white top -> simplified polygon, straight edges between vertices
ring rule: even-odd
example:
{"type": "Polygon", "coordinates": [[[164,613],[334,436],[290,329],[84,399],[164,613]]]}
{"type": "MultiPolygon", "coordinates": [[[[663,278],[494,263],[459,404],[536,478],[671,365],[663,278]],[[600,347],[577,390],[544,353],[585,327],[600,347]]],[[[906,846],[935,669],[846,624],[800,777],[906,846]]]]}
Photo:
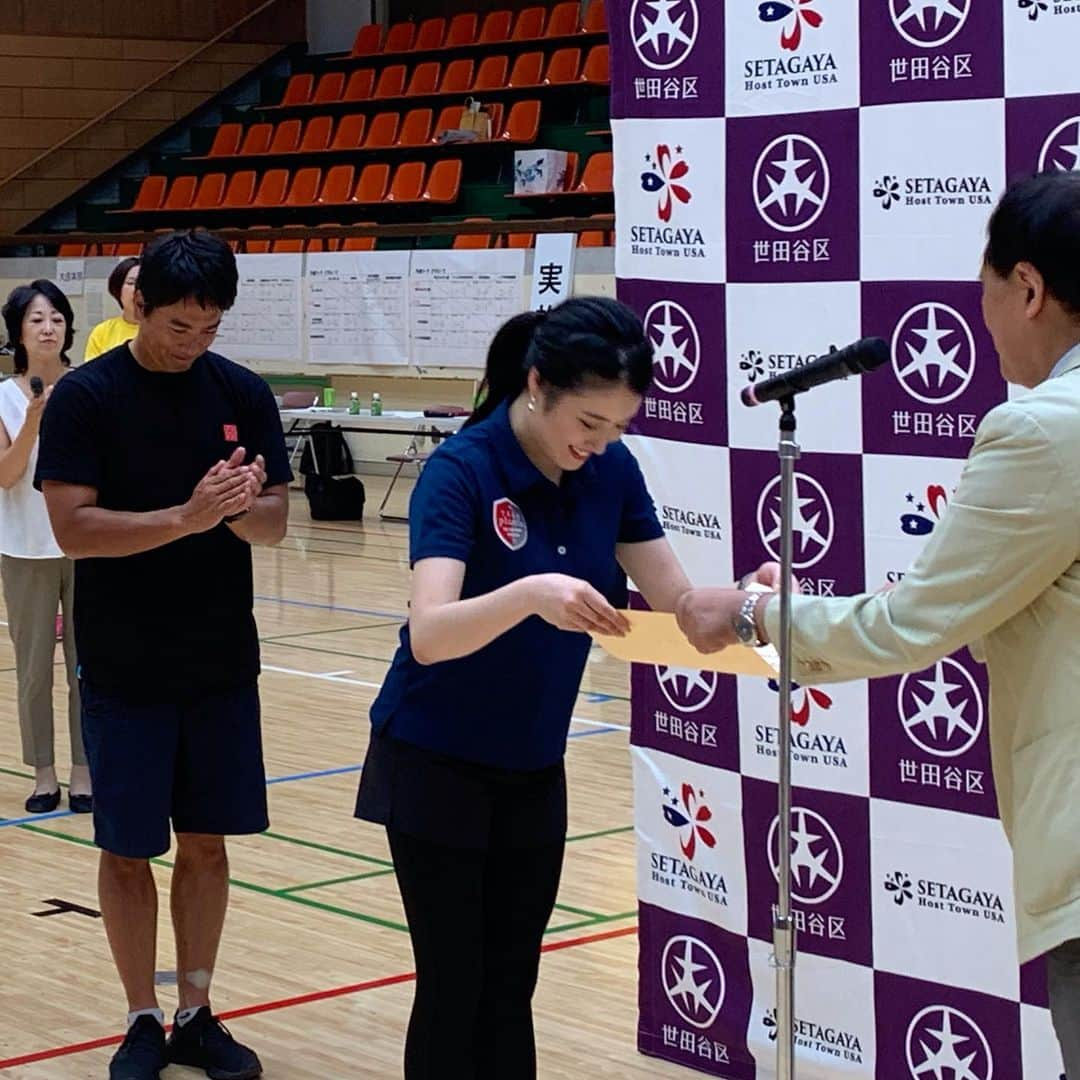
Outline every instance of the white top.
{"type": "MultiPolygon", "coordinates": [[[[43,495],[32,487],[38,454],[38,444],[35,439],[26,470],[16,483],[9,489],[0,488],[0,554],[29,559],[63,558],[63,554],[56,541],[51,528],[43,495]]],[[[12,443],[24,425],[28,404],[28,399],[14,378],[9,378],[0,383],[0,418],[12,443]]]]}

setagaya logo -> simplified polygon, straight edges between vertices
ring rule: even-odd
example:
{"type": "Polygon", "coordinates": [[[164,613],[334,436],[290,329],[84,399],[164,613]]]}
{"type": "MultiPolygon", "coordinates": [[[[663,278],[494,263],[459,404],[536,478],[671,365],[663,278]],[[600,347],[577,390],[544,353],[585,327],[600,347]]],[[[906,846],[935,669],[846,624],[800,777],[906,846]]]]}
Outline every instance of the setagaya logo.
{"type": "Polygon", "coordinates": [[[670,222],[675,203],[688,204],[692,201],[692,192],[683,182],[691,169],[683,156],[683,147],[676,146],[673,153],[668,145],[659,143],[654,153],[645,155],[646,168],[641,175],[641,186],[644,191],[657,194],[657,218],[664,223],[670,222]]]}
{"type": "Polygon", "coordinates": [[[668,824],[679,830],[681,851],[688,860],[693,861],[699,839],[706,848],[713,849],[716,844],[716,836],[705,826],[713,817],[710,807],[704,802],[704,791],[695,792],[691,784],[683,783],[679,795],[673,794],[670,788],[663,788],[663,815],[668,824]]]}
{"type": "Polygon", "coordinates": [[[823,17],[813,6],[815,0],[796,0],[792,3],[786,3],[779,0],[767,0],[759,5],[758,14],[760,21],[767,23],[781,22],[780,46],[787,51],[797,51],[802,43],[804,24],[813,29],[819,28],[823,22],[823,17]]]}

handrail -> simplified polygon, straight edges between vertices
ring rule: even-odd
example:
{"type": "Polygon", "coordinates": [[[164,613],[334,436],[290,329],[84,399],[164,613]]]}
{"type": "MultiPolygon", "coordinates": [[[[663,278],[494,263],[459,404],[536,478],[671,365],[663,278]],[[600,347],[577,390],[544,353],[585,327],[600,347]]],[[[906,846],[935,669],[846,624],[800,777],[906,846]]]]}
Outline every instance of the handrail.
{"type": "MultiPolygon", "coordinates": [[[[507,219],[496,221],[423,222],[410,223],[275,227],[254,229],[217,227],[210,231],[226,240],[245,240],[304,239],[353,236],[394,238],[469,235],[500,235],[518,233],[576,233],[614,228],[615,214],[600,214],[586,218],[507,219]]],[[[0,235],[0,248],[40,245],[58,246],[62,244],[145,243],[164,235],[160,229],[115,233],[87,232],[60,232],[0,235]]]]}
{"type": "Polygon", "coordinates": [[[260,5],[187,55],[141,86],[126,95],[97,116],[91,119],[53,145],[19,167],[12,173],[0,180],[0,190],[41,162],[114,114],[141,95],[181,69],[255,17],[276,4],[279,0],[265,0],[260,5]]]}

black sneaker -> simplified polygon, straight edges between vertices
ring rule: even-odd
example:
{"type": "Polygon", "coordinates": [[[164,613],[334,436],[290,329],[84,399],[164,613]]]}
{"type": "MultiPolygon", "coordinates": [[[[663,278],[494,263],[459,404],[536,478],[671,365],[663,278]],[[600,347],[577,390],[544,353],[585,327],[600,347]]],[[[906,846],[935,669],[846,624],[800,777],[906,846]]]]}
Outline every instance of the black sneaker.
{"type": "Polygon", "coordinates": [[[237,1042],[207,1006],[203,1006],[189,1022],[182,1026],[175,1024],[166,1047],[167,1058],[170,1063],[202,1068],[212,1080],[252,1080],[262,1074],[261,1062],[253,1051],[237,1042]]]}
{"type": "Polygon", "coordinates": [[[163,1027],[153,1015],[142,1015],[129,1027],[126,1037],[109,1064],[109,1080],[159,1080],[159,1072],[167,1066],[165,1033],[163,1027]]]}

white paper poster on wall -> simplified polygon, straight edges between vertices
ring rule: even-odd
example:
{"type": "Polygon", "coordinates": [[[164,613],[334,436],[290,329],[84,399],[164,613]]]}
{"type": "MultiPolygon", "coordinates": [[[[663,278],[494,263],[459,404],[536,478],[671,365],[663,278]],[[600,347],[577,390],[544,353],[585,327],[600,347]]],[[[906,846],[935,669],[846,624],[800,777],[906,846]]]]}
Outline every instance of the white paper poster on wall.
{"type": "Polygon", "coordinates": [[[82,295],[84,291],[85,273],[85,261],[81,259],[57,259],[56,282],[63,292],[70,297],[82,295]]]}
{"type": "Polygon", "coordinates": [[[406,365],[409,361],[409,277],[410,251],[318,253],[308,255],[306,279],[307,299],[305,322],[310,362],[331,364],[406,365]]]}
{"type": "Polygon", "coordinates": [[[239,282],[236,304],[224,317],[215,341],[215,350],[236,361],[294,361],[300,363],[303,355],[301,287],[302,281],[302,256],[297,254],[237,255],[239,282]]]}
{"type": "Polygon", "coordinates": [[[490,341],[501,324],[523,310],[524,249],[507,250],[444,250],[414,251],[412,258],[410,281],[410,333],[413,363],[420,368],[437,367],[483,368],[490,341]]]}

